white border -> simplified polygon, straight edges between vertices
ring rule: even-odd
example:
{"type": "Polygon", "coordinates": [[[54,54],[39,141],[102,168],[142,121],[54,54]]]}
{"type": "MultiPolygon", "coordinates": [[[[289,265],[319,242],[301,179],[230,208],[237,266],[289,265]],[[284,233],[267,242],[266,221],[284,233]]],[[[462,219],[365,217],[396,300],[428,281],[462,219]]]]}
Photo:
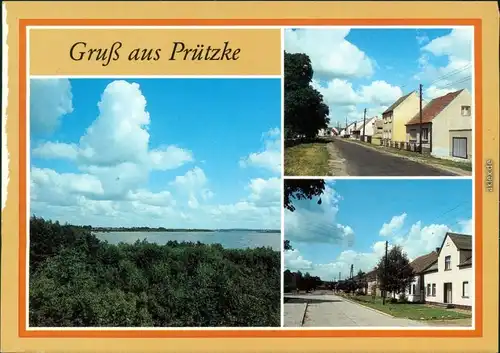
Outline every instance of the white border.
{"type": "MultiPolygon", "coordinates": [[[[436,29],[442,28],[447,29],[461,27],[475,27],[468,25],[425,26],[412,25],[408,26],[401,25],[389,26],[268,26],[132,26],[26,26],[26,96],[30,96],[30,79],[56,78],[87,79],[97,78],[102,79],[125,78],[131,79],[166,78],[182,79],[197,78],[265,78],[282,80],[282,108],[284,104],[284,34],[286,30],[311,28],[318,29],[339,29],[343,28],[356,29],[419,29],[423,28],[436,29]],[[73,29],[83,29],[87,30],[98,29],[131,29],[135,30],[146,29],[150,30],[161,29],[187,29],[191,30],[228,29],[281,29],[282,61],[282,75],[208,75],[204,76],[186,75],[126,75],[104,76],[91,75],[85,76],[63,75],[30,75],[30,31],[38,29],[50,30],[73,29]]],[[[30,126],[28,117],[27,125],[27,149],[26,156],[27,170],[26,174],[28,189],[26,193],[27,200],[26,231],[27,246],[26,255],[26,331],[91,331],[95,330],[108,331],[165,331],[167,339],[169,330],[190,331],[217,331],[221,330],[232,331],[238,330],[251,331],[261,330],[276,331],[385,331],[411,330],[416,331],[433,331],[437,330],[456,331],[469,331],[475,329],[475,308],[476,300],[475,261],[473,265],[474,291],[474,304],[472,308],[472,327],[442,327],[438,326],[420,327],[394,327],[390,326],[376,327],[284,327],[283,276],[281,276],[281,327],[140,327],[87,327],[83,328],[47,327],[29,327],[29,221],[30,199],[29,195],[30,165],[30,126]]],[[[286,177],[290,179],[312,179],[339,180],[343,179],[356,180],[365,179],[369,180],[380,179],[472,179],[473,208],[472,215],[475,234],[475,195],[474,184],[476,163],[474,152],[475,141],[472,150],[473,156],[472,177],[463,177],[459,176],[453,177],[317,177],[313,176],[293,177],[286,177]]],[[[284,179],[284,109],[282,109],[281,131],[282,139],[282,168],[281,175],[282,181],[281,234],[281,275],[284,269],[284,253],[283,249],[284,231],[283,183],[284,179]]],[[[475,118],[475,78],[474,55],[472,55],[472,90],[473,110],[475,118]]],[[[26,116],[29,117],[30,111],[29,99],[26,99],[26,116]]],[[[474,35],[472,41],[472,53],[475,54],[474,35]]],[[[475,240],[473,246],[473,257],[475,260],[475,240]]],[[[475,119],[472,126],[475,132],[475,119]]]]}

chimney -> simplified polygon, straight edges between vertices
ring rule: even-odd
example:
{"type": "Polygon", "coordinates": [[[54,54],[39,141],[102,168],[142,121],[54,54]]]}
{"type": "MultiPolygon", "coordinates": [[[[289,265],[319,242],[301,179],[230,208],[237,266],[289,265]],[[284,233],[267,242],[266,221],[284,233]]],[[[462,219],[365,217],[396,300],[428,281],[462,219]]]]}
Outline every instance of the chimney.
{"type": "Polygon", "coordinates": [[[436,253],[439,253],[440,248],[438,247],[436,247],[436,251],[435,249],[436,253]]]}

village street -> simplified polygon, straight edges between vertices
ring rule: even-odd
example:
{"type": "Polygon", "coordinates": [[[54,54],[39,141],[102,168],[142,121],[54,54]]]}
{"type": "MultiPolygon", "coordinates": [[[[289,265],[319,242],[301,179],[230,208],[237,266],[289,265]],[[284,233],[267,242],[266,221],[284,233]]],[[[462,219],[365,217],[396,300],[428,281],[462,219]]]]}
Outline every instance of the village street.
{"type": "MultiPolygon", "coordinates": [[[[343,169],[343,175],[356,176],[453,176],[455,173],[420,163],[401,157],[378,151],[373,148],[363,146],[358,143],[347,141],[341,138],[332,139],[328,148],[333,159],[342,161],[343,168],[337,168],[338,170],[343,169]]],[[[332,174],[337,176],[342,175],[334,170],[332,174]]]]}
{"type": "Polygon", "coordinates": [[[286,295],[287,300],[284,305],[284,327],[351,327],[355,326],[360,327],[423,327],[428,326],[424,323],[402,318],[395,318],[347,300],[339,296],[331,294],[326,294],[322,295],[286,295]]]}

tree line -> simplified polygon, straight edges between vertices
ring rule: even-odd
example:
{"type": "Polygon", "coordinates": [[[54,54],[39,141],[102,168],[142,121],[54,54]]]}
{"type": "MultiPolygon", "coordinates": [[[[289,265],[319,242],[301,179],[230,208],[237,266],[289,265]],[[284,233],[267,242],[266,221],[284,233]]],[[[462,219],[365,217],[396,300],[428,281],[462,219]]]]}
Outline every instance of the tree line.
{"type": "MultiPolygon", "coordinates": [[[[378,291],[384,296],[390,292],[395,299],[397,294],[401,295],[400,299],[404,300],[406,291],[414,280],[416,274],[407,255],[399,245],[393,245],[386,255],[382,255],[375,267],[371,278],[363,271],[359,270],[356,276],[345,278],[346,279],[330,282],[324,281],[319,277],[312,276],[307,272],[304,276],[300,271],[292,272],[287,269],[284,273],[284,292],[291,292],[297,290],[304,290],[308,292],[316,289],[320,287],[324,289],[330,289],[336,292],[342,292],[352,294],[360,294],[365,295],[371,292],[374,296],[378,291]]],[[[304,184],[308,181],[303,180],[300,189],[306,199],[321,195],[317,190],[309,194],[307,190],[312,190],[304,184]]],[[[289,240],[284,240],[284,251],[292,251],[293,248],[289,240]]],[[[313,184],[318,182],[314,179],[313,184]]]]}
{"type": "Polygon", "coordinates": [[[99,240],[88,227],[69,225],[33,217],[30,221],[29,316],[30,327],[87,327],[91,326],[110,327],[231,327],[259,327],[280,325],[280,279],[281,258],[280,253],[269,248],[243,249],[225,249],[219,244],[208,245],[200,243],[170,241],[164,245],[137,240],[134,244],[122,243],[115,245],[99,240]]]}

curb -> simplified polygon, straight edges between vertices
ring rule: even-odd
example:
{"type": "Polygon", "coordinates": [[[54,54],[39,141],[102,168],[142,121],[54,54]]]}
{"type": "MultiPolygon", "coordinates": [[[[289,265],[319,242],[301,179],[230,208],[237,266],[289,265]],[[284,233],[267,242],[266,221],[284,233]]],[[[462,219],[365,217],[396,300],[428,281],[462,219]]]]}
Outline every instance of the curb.
{"type": "Polygon", "coordinates": [[[457,172],[457,168],[452,170],[442,166],[434,164],[427,164],[415,158],[400,155],[396,153],[392,153],[392,152],[379,149],[375,147],[369,146],[362,143],[354,142],[347,139],[345,139],[341,140],[350,143],[354,144],[370,149],[375,150],[381,153],[395,157],[397,157],[411,161],[429,166],[436,169],[455,174],[457,176],[470,176],[473,174],[467,174],[467,172],[457,172]]]}
{"type": "Polygon", "coordinates": [[[361,304],[358,302],[348,299],[344,297],[341,297],[345,300],[353,304],[357,305],[362,306],[362,307],[367,309],[378,313],[391,318],[396,318],[396,317],[381,311],[376,309],[374,309],[365,305],[361,304]]]}
{"type": "Polygon", "coordinates": [[[305,320],[306,316],[307,308],[308,310],[308,304],[310,303],[306,302],[305,305],[305,306],[301,322],[301,327],[305,326],[304,325],[305,320]]]}

